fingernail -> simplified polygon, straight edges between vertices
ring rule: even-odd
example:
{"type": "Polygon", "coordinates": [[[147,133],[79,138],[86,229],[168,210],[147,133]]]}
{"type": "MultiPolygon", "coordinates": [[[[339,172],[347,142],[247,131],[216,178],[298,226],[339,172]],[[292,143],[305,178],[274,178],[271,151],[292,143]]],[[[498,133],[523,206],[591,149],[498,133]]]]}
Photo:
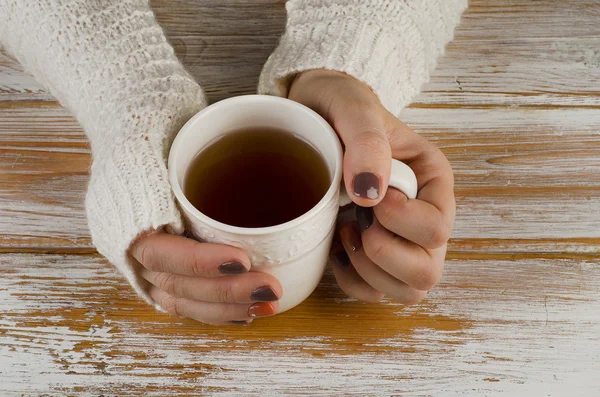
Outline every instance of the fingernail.
{"type": "Polygon", "coordinates": [[[263,303],[256,303],[250,306],[248,310],[248,315],[253,318],[260,317],[264,317],[271,316],[275,314],[275,309],[271,303],[261,302],[263,303]]]}
{"type": "Polygon", "coordinates": [[[344,249],[341,245],[335,247],[332,251],[331,255],[332,261],[341,267],[345,268],[350,266],[351,264],[349,257],[344,249]]]}
{"type": "Polygon", "coordinates": [[[270,302],[277,301],[279,298],[272,288],[268,286],[264,286],[256,289],[251,295],[251,300],[259,302],[270,302]]]}
{"type": "Polygon", "coordinates": [[[344,245],[345,249],[351,252],[355,252],[361,249],[362,244],[359,227],[357,223],[353,222],[347,224],[343,226],[340,232],[343,246],[344,245]]]}
{"type": "Polygon", "coordinates": [[[228,262],[221,265],[220,265],[218,269],[220,273],[228,275],[233,274],[242,274],[247,272],[247,269],[242,263],[235,261],[231,262],[228,262]]]}
{"type": "Polygon", "coordinates": [[[249,322],[244,320],[240,321],[230,321],[231,324],[236,325],[249,325],[249,322]]]}
{"type": "Polygon", "coordinates": [[[354,193],[357,197],[366,198],[374,200],[379,197],[380,181],[379,177],[373,173],[365,172],[359,174],[354,177],[353,185],[354,193]]]}
{"type": "Polygon", "coordinates": [[[373,212],[372,208],[363,207],[357,206],[356,211],[356,217],[358,221],[360,228],[361,232],[363,232],[369,228],[373,223],[373,212]]]}

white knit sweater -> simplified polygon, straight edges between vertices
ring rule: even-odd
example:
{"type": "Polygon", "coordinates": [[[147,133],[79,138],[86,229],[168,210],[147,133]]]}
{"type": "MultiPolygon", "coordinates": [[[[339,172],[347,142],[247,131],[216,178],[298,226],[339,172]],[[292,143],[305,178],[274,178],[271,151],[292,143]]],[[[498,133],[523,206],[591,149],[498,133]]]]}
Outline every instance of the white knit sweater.
{"type": "MultiPolygon", "coordinates": [[[[187,120],[206,105],[202,90],[179,62],[148,5],[148,0],[0,0],[0,42],[76,116],[90,139],[94,158],[86,203],[90,231],[96,248],[115,265],[144,299],[151,302],[128,258],[127,249],[139,233],[164,228],[173,233],[183,233],[183,224],[168,182],[166,159],[174,135],[187,120]]],[[[259,92],[285,96],[294,75],[304,70],[324,68],[346,72],[371,86],[388,109],[396,114],[411,101],[434,67],[436,59],[452,36],[468,0],[292,0],[287,3],[288,17],[287,28],[279,46],[267,62],[260,79],[259,92]]]]}

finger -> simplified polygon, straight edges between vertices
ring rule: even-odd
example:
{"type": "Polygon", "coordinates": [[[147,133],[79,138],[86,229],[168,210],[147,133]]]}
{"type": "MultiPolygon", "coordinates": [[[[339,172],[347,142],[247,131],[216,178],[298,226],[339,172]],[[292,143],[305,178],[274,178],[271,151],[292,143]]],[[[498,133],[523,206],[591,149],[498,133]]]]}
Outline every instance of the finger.
{"type": "Polygon", "coordinates": [[[361,301],[373,303],[379,302],[383,298],[384,294],[381,292],[376,290],[363,280],[354,268],[343,246],[336,246],[332,251],[331,258],[333,265],[334,275],[340,288],[349,296],[361,301]]]}
{"type": "Polygon", "coordinates": [[[385,194],[389,181],[391,169],[391,150],[386,134],[386,118],[388,114],[380,103],[378,98],[367,85],[345,74],[323,70],[316,70],[301,74],[293,85],[288,98],[304,104],[319,113],[330,122],[346,148],[343,167],[345,185],[350,197],[356,204],[369,207],[377,204],[385,194]]]}
{"type": "Polygon", "coordinates": [[[357,272],[363,280],[376,290],[379,291],[403,304],[408,305],[416,304],[422,300],[428,292],[424,291],[419,291],[410,287],[405,283],[393,277],[371,261],[367,256],[362,247],[359,228],[357,222],[352,222],[343,226],[341,230],[341,238],[344,248],[357,272]]]}
{"type": "Polygon", "coordinates": [[[433,205],[425,201],[419,199],[415,200],[408,200],[406,196],[401,192],[395,189],[389,189],[384,199],[374,208],[374,212],[381,225],[390,231],[425,248],[433,249],[438,248],[447,243],[451,233],[451,220],[446,217],[433,205]]]}
{"type": "Polygon", "coordinates": [[[277,313],[279,306],[278,302],[262,303],[256,303],[252,305],[223,303],[215,303],[196,301],[188,299],[175,298],[158,288],[153,286],[148,291],[151,298],[163,309],[176,316],[190,318],[206,324],[215,325],[237,324],[241,322],[250,323],[254,318],[271,316],[277,313]]]}
{"type": "Polygon", "coordinates": [[[248,272],[250,268],[250,260],[242,250],[229,246],[198,242],[194,240],[179,236],[162,233],[158,233],[143,237],[133,244],[130,250],[131,255],[146,268],[153,271],[192,276],[211,277],[220,276],[224,274],[240,274],[248,272]]]}
{"type": "Polygon", "coordinates": [[[392,114],[388,112],[386,117],[387,127],[386,132],[392,151],[393,158],[409,163],[414,159],[421,156],[425,153],[435,149],[435,146],[425,138],[417,133],[412,129],[392,114]]]}
{"type": "Polygon", "coordinates": [[[276,278],[267,274],[255,272],[251,272],[242,276],[232,275],[211,278],[191,277],[151,271],[147,269],[142,269],[139,274],[147,281],[176,298],[183,298],[207,302],[224,303],[238,303],[271,302],[279,300],[282,295],[282,287],[276,278]]]}
{"type": "Polygon", "coordinates": [[[360,206],[369,207],[378,204],[385,195],[390,177],[392,152],[385,131],[385,126],[378,108],[362,109],[350,109],[342,115],[334,119],[334,126],[345,146],[344,162],[343,167],[345,186],[348,193],[353,202],[360,206]]]}
{"type": "Polygon", "coordinates": [[[450,169],[449,174],[433,178],[421,188],[417,197],[421,202],[429,203],[435,207],[441,215],[441,219],[438,218],[439,226],[433,230],[431,245],[436,246],[436,243],[445,242],[450,238],[454,224],[456,215],[456,204],[454,192],[454,180],[450,169]]]}
{"type": "Polygon", "coordinates": [[[414,243],[396,235],[383,227],[374,216],[372,209],[357,207],[357,216],[362,234],[362,241],[364,250],[368,258],[392,276],[404,282],[414,289],[426,291],[434,287],[439,281],[442,275],[444,259],[447,245],[431,250],[427,250],[414,243]]]}
{"type": "Polygon", "coordinates": [[[442,215],[451,232],[455,220],[456,206],[454,194],[454,178],[451,165],[441,150],[421,136],[417,134],[397,118],[393,117],[390,120],[390,128],[387,133],[391,145],[393,157],[408,164],[417,176],[419,192],[417,198],[433,205],[442,215]]]}

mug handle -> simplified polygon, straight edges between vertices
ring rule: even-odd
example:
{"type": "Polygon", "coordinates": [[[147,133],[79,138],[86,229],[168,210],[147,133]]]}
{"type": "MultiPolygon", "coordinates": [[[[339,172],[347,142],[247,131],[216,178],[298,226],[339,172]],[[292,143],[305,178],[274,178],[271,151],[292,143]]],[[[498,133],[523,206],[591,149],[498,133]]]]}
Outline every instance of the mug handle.
{"type": "MultiPolygon", "coordinates": [[[[413,171],[409,166],[398,160],[392,159],[391,177],[390,178],[389,186],[398,189],[410,199],[416,199],[418,188],[417,178],[413,171]]],[[[351,203],[352,202],[345,188],[345,184],[342,182],[340,193],[339,205],[342,207],[351,203]]]]}

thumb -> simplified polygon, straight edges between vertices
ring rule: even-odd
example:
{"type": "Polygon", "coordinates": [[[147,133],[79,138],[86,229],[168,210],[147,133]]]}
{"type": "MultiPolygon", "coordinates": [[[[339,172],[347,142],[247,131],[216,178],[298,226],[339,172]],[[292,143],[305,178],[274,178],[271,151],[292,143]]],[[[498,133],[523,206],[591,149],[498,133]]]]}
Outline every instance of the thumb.
{"type": "Polygon", "coordinates": [[[386,133],[386,121],[387,113],[371,89],[362,83],[347,75],[337,72],[321,70],[316,70],[303,73],[297,77],[289,92],[289,98],[307,106],[323,116],[333,127],[339,136],[345,147],[343,170],[345,186],[351,200],[359,206],[371,207],[376,205],[384,198],[390,178],[392,153],[386,133]]]}
{"type": "Polygon", "coordinates": [[[344,181],[346,189],[351,200],[359,206],[370,207],[377,205],[384,197],[388,186],[391,172],[392,152],[385,130],[385,124],[380,111],[348,111],[341,115],[333,118],[335,128],[345,147],[343,170],[344,181]]]}

